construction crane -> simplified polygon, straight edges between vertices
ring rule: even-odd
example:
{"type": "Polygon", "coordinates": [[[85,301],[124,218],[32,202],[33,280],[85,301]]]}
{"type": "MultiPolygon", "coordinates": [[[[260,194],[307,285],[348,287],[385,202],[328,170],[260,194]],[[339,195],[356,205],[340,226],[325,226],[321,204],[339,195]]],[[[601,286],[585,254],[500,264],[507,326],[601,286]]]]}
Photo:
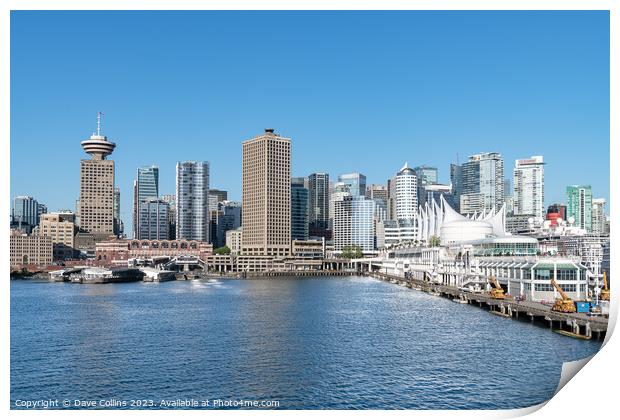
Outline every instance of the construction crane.
{"type": "Polygon", "coordinates": [[[490,292],[490,296],[495,299],[505,299],[505,295],[503,289],[497,280],[495,276],[491,276],[489,277],[492,288],[490,292]]]}
{"type": "Polygon", "coordinates": [[[560,294],[561,298],[557,298],[552,308],[552,311],[567,313],[576,313],[576,307],[574,302],[564,291],[555,280],[553,277],[551,280],[552,284],[559,294],[560,294]]]}
{"type": "Polygon", "coordinates": [[[610,299],[610,291],[608,287],[607,277],[606,272],[603,272],[603,278],[604,286],[600,293],[599,298],[600,300],[609,301],[610,299]]]}

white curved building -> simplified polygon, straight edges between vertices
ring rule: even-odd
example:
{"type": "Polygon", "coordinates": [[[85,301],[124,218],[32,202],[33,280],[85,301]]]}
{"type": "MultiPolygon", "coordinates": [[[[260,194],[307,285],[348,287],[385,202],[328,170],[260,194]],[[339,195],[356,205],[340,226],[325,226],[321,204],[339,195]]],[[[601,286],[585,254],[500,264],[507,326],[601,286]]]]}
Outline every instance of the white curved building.
{"type": "Polygon", "coordinates": [[[451,208],[442,195],[439,206],[434,200],[429,204],[420,207],[417,219],[417,241],[428,243],[432,237],[438,237],[442,245],[447,246],[471,244],[493,255],[508,253],[515,251],[528,255],[536,254],[538,241],[534,238],[523,236],[514,236],[507,232],[505,228],[506,219],[504,206],[497,212],[492,211],[488,213],[484,212],[467,217],[460,214],[451,208]]]}
{"type": "Polygon", "coordinates": [[[412,169],[405,163],[395,177],[395,190],[396,195],[395,214],[397,220],[402,220],[415,219],[417,214],[418,199],[417,198],[417,176],[414,170],[412,169]]]}

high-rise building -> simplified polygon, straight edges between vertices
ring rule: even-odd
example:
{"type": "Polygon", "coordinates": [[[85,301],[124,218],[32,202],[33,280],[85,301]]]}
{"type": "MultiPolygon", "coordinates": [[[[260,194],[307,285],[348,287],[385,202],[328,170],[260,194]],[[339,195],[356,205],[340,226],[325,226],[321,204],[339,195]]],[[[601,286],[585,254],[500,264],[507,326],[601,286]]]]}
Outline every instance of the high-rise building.
{"type": "Polygon", "coordinates": [[[543,218],[545,213],[544,206],[544,165],[543,156],[532,156],[531,158],[523,159],[517,159],[515,163],[514,174],[514,209],[513,211],[515,215],[533,215],[534,217],[543,218]]]}
{"type": "Polygon", "coordinates": [[[437,168],[425,165],[421,165],[413,168],[418,178],[418,185],[430,185],[438,183],[438,172],[437,168]]]}
{"type": "Polygon", "coordinates": [[[374,201],[358,195],[356,196],[348,195],[339,199],[334,202],[335,211],[333,236],[334,240],[334,250],[337,252],[342,252],[346,246],[359,246],[363,252],[370,252],[374,250],[375,244],[374,201]]]}
{"type": "Polygon", "coordinates": [[[209,186],[209,162],[186,161],[184,162],[177,162],[176,169],[176,239],[188,239],[209,242],[209,219],[208,208],[209,186]]]}
{"type": "Polygon", "coordinates": [[[140,204],[142,201],[159,198],[159,168],[153,164],[152,166],[138,167],[136,179],[134,182],[134,204],[133,227],[134,238],[142,238],[139,229],[141,224],[139,218],[140,208],[140,204]]]}
{"type": "Polygon", "coordinates": [[[360,173],[349,173],[347,174],[343,174],[338,176],[338,182],[346,183],[349,187],[349,190],[352,196],[360,196],[364,197],[366,192],[366,176],[360,173]]]}
{"type": "Polygon", "coordinates": [[[121,200],[119,187],[115,187],[114,192],[114,206],[113,204],[114,212],[114,234],[119,237],[123,235],[124,229],[124,225],[122,219],[121,221],[120,212],[121,200]]]}
{"type": "Polygon", "coordinates": [[[292,240],[307,240],[309,237],[309,208],[309,193],[308,188],[305,187],[305,178],[301,177],[291,178],[291,236],[292,240]]]}
{"type": "Polygon", "coordinates": [[[388,188],[384,185],[373,184],[366,187],[366,198],[373,200],[375,204],[374,211],[374,217],[375,223],[385,220],[388,216],[388,197],[389,199],[388,188]]]}
{"type": "Polygon", "coordinates": [[[417,176],[417,189],[418,205],[425,205],[425,190],[426,186],[434,185],[438,183],[438,172],[436,167],[432,167],[425,165],[421,165],[413,168],[417,176]]]}
{"type": "Polygon", "coordinates": [[[209,210],[217,210],[218,206],[218,203],[228,200],[228,196],[227,191],[215,189],[210,189],[209,192],[209,210]]]}
{"type": "Polygon", "coordinates": [[[418,202],[417,191],[417,181],[418,181],[416,172],[405,163],[396,175],[395,179],[396,197],[395,220],[404,220],[415,219],[417,215],[418,202]]]}
{"type": "Polygon", "coordinates": [[[333,235],[334,224],[335,214],[335,203],[343,199],[344,197],[351,196],[350,190],[350,186],[342,182],[338,182],[333,184],[331,194],[330,192],[329,213],[329,228],[333,235]]]}
{"type": "Polygon", "coordinates": [[[208,208],[209,212],[216,211],[217,211],[218,207],[218,197],[215,195],[213,195],[209,194],[208,199],[208,208]]]}
{"type": "Polygon", "coordinates": [[[481,153],[469,157],[469,161],[461,165],[451,165],[451,177],[456,194],[460,202],[460,213],[466,214],[496,211],[500,209],[504,203],[504,170],[503,159],[499,153],[481,153]]]}
{"type": "Polygon", "coordinates": [[[89,139],[81,142],[84,151],[91,155],[91,159],[82,159],[80,166],[80,187],[79,210],[80,230],[91,235],[95,241],[105,239],[114,234],[114,202],[115,170],[114,161],[106,159],[115,149],[115,143],[109,141],[107,137],[101,134],[101,117],[102,113],[98,113],[97,130],[89,139]]]}
{"type": "Polygon", "coordinates": [[[371,184],[366,187],[366,198],[375,199],[382,199],[387,202],[389,194],[388,193],[388,189],[385,185],[375,184],[371,184]]]}
{"type": "Polygon", "coordinates": [[[452,206],[454,199],[453,201],[452,189],[450,185],[440,184],[425,185],[423,189],[424,197],[418,197],[419,205],[423,206],[427,203],[431,205],[434,200],[437,204],[441,202],[441,195],[452,206]]]}
{"type": "Polygon", "coordinates": [[[239,228],[241,225],[241,212],[242,208],[240,202],[230,201],[227,200],[217,203],[217,210],[209,210],[210,224],[210,232],[211,242],[216,249],[225,245],[226,236],[226,232],[230,230],[239,228]]]}
{"type": "Polygon", "coordinates": [[[139,211],[138,222],[139,226],[137,239],[154,240],[164,240],[168,239],[169,233],[169,206],[167,202],[157,198],[152,197],[144,199],[139,202],[139,211]]]}
{"type": "Polygon", "coordinates": [[[291,177],[290,173],[291,151],[291,139],[276,134],[273,129],[265,129],[264,133],[251,139],[244,141],[242,147],[243,160],[242,165],[242,225],[243,229],[242,244],[242,252],[247,255],[267,255],[284,256],[290,254],[291,236],[291,177]]]}
{"type": "Polygon", "coordinates": [[[41,203],[38,203],[37,206],[37,221],[39,221],[42,214],[44,214],[48,213],[48,209],[46,205],[41,203]]]}
{"type": "Polygon", "coordinates": [[[455,210],[460,212],[460,199],[462,191],[462,187],[461,183],[462,179],[462,170],[461,165],[457,164],[450,164],[450,176],[452,191],[451,190],[454,207],[455,210]]]}
{"type": "Polygon", "coordinates": [[[373,199],[368,199],[373,201],[374,203],[374,218],[375,222],[379,222],[384,220],[387,219],[387,200],[379,198],[375,198],[373,199]]]}
{"type": "Polygon", "coordinates": [[[387,189],[388,193],[387,206],[387,220],[396,220],[396,175],[387,180],[387,189]]]}
{"type": "Polygon", "coordinates": [[[566,187],[567,199],[567,217],[569,220],[574,217],[574,226],[584,229],[588,232],[592,232],[592,190],[590,185],[574,185],[566,187]]]}
{"type": "Polygon", "coordinates": [[[592,233],[594,234],[601,235],[606,234],[606,217],[605,210],[606,200],[603,198],[592,199],[592,233]]]}
{"type": "Polygon", "coordinates": [[[211,221],[211,239],[214,247],[223,247],[226,243],[226,233],[230,230],[238,229],[241,225],[242,205],[240,202],[226,200],[218,203],[218,209],[215,211],[210,211],[211,221]]]}
{"type": "Polygon", "coordinates": [[[56,213],[49,213],[41,215],[40,223],[38,229],[38,233],[42,236],[47,236],[52,238],[53,250],[53,257],[54,261],[64,260],[73,258],[76,254],[75,245],[75,235],[76,231],[75,218],[75,214],[70,212],[58,212],[56,213]]]}
{"type": "Polygon", "coordinates": [[[510,179],[506,178],[504,180],[504,200],[506,207],[506,214],[509,215],[513,215],[514,213],[514,201],[513,190],[511,186],[511,182],[510,179]]]}
{"type": "Polygon", "coordinates": [[[40,216],[39,211],[40,206],[37,200],[29,196],[16,196],[13,200],[11,219],[11,226],[19,229],[27,233],[30,233],[34,227],[38,225],[40,216]]]}
{"type": "Polygon", "coordinates": [[[168,239],[176,239],[176,194],[163,194],[161,199],[168,203],[169,208],[168,215],[168,239]]]}
{"type": "Polygon", "coordinates": [[[329,178],[329,174],[325,173],[313,173],[308,176],[309,210],[309,234],[313,236],[329,237],[329,203],[330,197],[329,178]]]}

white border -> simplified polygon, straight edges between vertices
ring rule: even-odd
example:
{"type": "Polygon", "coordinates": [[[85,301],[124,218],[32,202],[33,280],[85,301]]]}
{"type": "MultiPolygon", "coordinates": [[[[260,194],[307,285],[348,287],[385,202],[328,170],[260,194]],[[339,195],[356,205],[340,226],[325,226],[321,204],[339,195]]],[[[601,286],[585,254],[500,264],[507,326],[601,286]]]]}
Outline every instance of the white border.
{"type": "MultiPolygon", "coordinates": [[[[194,0],[134,0],[122,1],[118,0],[60,1],[10,0],[1,2],[0,29],[0,89],[2,93],[0,111],[0,129],[3,151],[0,155],[0,162],[3,178],[8,180],[10,176],[10,129],[9,125],[10,91],[10,10],[233,10],[237,9],[266,10],[286,9],[291,10],[389,10],[393,9],[418,10],[610,10],[611,38],[610,50],[611,78],[610,114],[615,115],[618,93],[618,87],[614,75],[618,73],[617,31],[619,20],[617,16],[618,6],[613,0],[604,1],[494,0],[410,1],[388,0],[380,2],[364,0],[360,1],[326,0],[285,2],[276,0],[213,2],[194,0]]],[[[184,417],[199,418],[210,416],[237,418],[249,415],[258,418],[269,416],[284,417],[293,414],[302,418],[313,418],[318,415],[340,417],[353,415],[366,418],[400,417],[439,418],[451,417],[466,418],[505,418],[519,416],[533,412],[532,418],[595,418],[603,416],[615,408],[615,380],[619,372],[617,356],[620,346],[617,339],[608,339],[605,346],[576,377],[569,381],[561,391],[540,410],[536,407],[520,410],[482,411],[326,411],[319,413],[315,411],[281,412],[236,411],[182,412],[184,417]]],[[[170,412],[156,411],[141,412],[41,411],[9,411],[10,380],[9,357],[9,283],[5,277],[2,299],[3,317],[2,330],[3,342],[2,351],[2,390],[5,397],[3,404],[9,415],[16,418],[38,418],[43,415],[47,418],[77,418],[110,416],[150,418],[180,415],[179,411],[170,412]]],[[[610,169],[614,167],[620,153],[616,132],[616,121],[611,119],[610,169]]],[[[612,191],[617,191],[618,183],[617,178],[610,178],[610,213],[613,220],[620,220],[612,191]]],[[[1,183],[3,197],[1,211],[6,216],[10,211],[9,182],[1,183]]],[[[610,328],[614,327],[617,316],[617,295],[612,292],[612,310],[610,328]]],[[[8,256],[9,227],[5,222],[3,229],[5,240],[2,245],[3,255],[8,256]]],[[[616,262],[617,242],[613,238],[611,260],[616,262]]],[[[2,269],[8,274],[8,258],[5,257],[2,269]]]]}

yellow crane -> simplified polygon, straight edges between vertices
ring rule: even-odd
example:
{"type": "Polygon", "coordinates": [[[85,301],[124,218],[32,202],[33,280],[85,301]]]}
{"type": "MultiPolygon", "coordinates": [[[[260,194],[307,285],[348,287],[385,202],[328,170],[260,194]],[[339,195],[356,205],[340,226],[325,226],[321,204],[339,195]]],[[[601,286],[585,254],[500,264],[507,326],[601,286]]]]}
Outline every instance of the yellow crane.
{"type": "Polygon", "coordinates": [[[568,297],[568,296],[555,280],[554,278],[550,281],[556,290],[557,290],[561,297],[556,299],[555,303],[552,308],[553,311],[567,313],[576,313],[576,307],[574,301],[568,297]]]}
{"type": "Polygon", "coordinates": [[[601,291],[599,297],[600,300],[609,301],[610,299],[610,291],[608,287],[607,277],[606,272],[603,272],[603,277],[604,287],[601,291]]]}
{"type": "Polygon", "coordinates": [[[505,299],[505,295],[503,289],[497,280],[495,276],[491,276],[489,277],[492,288],[490,292],[490,296],[495,299],[505,299]]]}

